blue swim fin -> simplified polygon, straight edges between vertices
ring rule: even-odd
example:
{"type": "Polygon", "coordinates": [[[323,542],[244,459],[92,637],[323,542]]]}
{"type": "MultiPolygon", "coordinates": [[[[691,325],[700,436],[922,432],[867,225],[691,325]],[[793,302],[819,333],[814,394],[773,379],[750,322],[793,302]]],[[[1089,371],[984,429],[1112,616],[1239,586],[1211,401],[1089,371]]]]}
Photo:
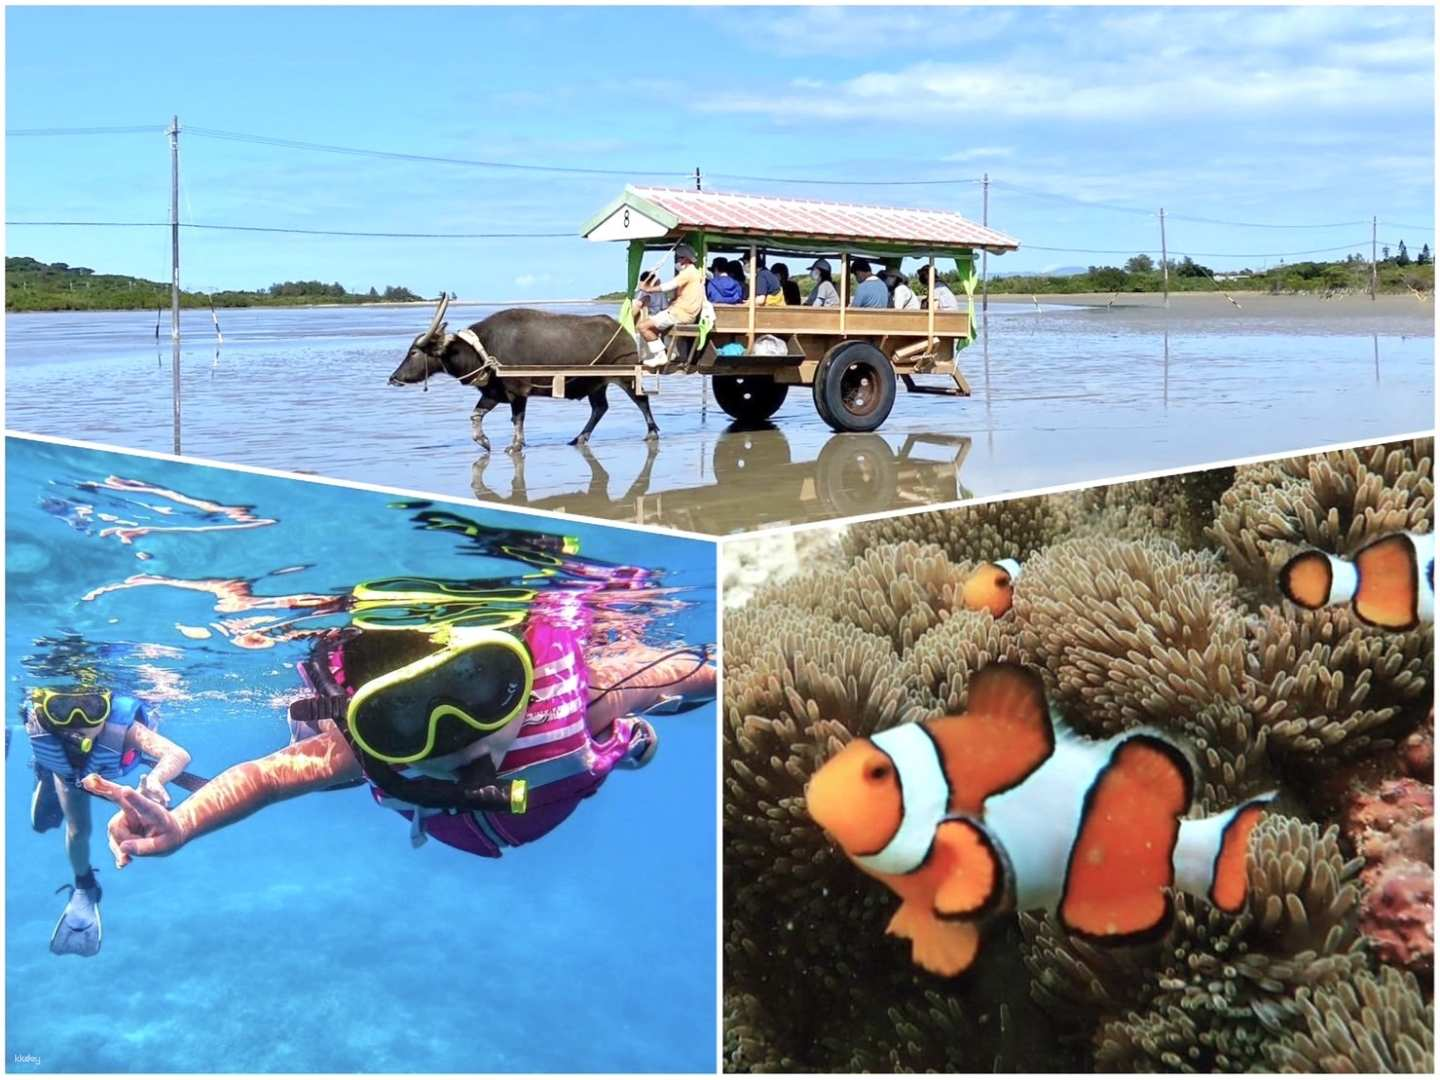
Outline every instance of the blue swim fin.
{"type": "Polygon", "coordinates": [[[90,888],[81,888],[74,886],[63,886],[57,892],[69,887],[71,896],[54,930],[50,943],[50,950],[57,955],[95,956],[101,948],[102,932],[99,903],[102,888],[97,884],[90,888]]]}

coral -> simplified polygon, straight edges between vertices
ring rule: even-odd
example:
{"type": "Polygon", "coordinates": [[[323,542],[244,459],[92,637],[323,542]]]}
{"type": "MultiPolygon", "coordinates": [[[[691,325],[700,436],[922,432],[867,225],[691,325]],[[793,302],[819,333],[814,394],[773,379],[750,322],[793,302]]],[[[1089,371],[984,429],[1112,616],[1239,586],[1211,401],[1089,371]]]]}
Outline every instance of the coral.
{"type": "Polygon", "coordinates": [[[1302,546],[1314,546],[1338,555],[1347,555],[1371,539],[1399,530],[1429,531],[1433,526],[1433,437],[1405,442],[1319,454],[1239,467],[1234,484],[1220,497],[1214,522],[1207,535],[1225,551],[1231,567],[1243,581],[1274,594],[1274,580],[1283,563],[1302,546]]]}
{"type": "Polygon", "coordinates": [[[938,545],[953,561],[980,563],[1009,557],[1022,561],[1075,528],[1083,513],[1078,496],[1068,494],[1016,499],[853,524],[841,539],[842,549],[851,556],[861,555],[875,546],[909,540],[938,545]]]}
{"type": "Polygon", "coordinates": [[[1434,1074],[1434,1014],[1414,976],[1384,967],[1377,976],[1365,971],[1350,982],[1300,990],[1297,996],[1305,1030],[1283,1034],[1267,1047],[1267,1065],[1276,1071],[1310,1073],[1326,1072],[1434,1074]]]}
{"type": "Polygon", "coordinates": [[[1434,788],[1410,777],[1382,781],[1375,789],[1359,788],[1351,792],[1343,817],[1346,836],[1367,866],[1362,873],[1361,929],[1379,959],[1429,978],[1433,970],[1434,788]]]}

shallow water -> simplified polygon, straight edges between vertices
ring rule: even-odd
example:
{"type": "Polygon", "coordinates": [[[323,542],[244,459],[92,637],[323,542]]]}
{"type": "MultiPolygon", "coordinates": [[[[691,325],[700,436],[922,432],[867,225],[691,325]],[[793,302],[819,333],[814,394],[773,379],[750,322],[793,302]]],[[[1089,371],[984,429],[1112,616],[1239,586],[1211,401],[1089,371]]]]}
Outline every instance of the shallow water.
{"type": "MultiPolygon", "coordinates": [[[[1029,489],[1429,429],[1433,422],[1433,316],[1430,307],[1382,305],[1372,313],[1272,297],[1238,312],[1118,305],[1112,310],[993,302],[982,338],[961,357],[975,394],[967,399],[901,394],[886,425],[875,436],[835,435],[817,418],[806,390],[793,390],[768,431],[735,432],[696,378],[665,378],[652,404],[663,434],[659,446],[645,447],[640,415],[618,390],[587,451],[565,445],[589,416],[585,404],[537,400],[527,416],[528,450],[517,460],[505,453],[509,417],[496,409],[486,426],[497,451],[481,456],[469,435],[475,392],[447,379],[421,389],[387,387],[385,380],[428,315],[423,307],[222,311],[225,343],[217,348],[207,312],[185,313],[182,450],[199,456],[717,534],[1029,489]]],[[[144,312],[7,316],[8,427],[158,450],[172,448],[170,346],[154,341],[154,316],[144,312]]],[[[456,305],[449,314],[452,327],[482,318],[491,308],[456,305]]]]}
{"type": "MultiPolygon", "coordinates": [[[[554,833],[499,860],[477,859],[433,841],[413,851],[405,822],[356,789],[297,798],[199,840],[173,857],[114,870],[98,826],[110,816],[97,806],[93,856],[103,887],[103,951],[91,959],[53,956],[47,943],[66,898],[53,890],[71,878],[59,835],[29,829],[30,752],[19,731],[6,759],[6,1052],[10,1071],[269,1072],[711,1071],[715,1045],[715,714],[704,709],[658,721],[665,742],[651,768],[617,774],[554,833]]],[[[249,581],[255,597],[334,595],[358,581],[390,574],[485,578],[528,572],[527,564],[480,553],[455,532],[418,529],[418,507],[378,494],[62,447],[7,438],[7,715],[14,721],[27,686],[88,675],[141,697],[205,776],[285,744],[284,701],[298,689],[293,665],[306,651],[286,630],[344,620],[257,605],[222,613],[209,591],[151,586],[102,590],[140,574],[181,581],[249,581]],[[146,481],[144,491],[107,481],[110,476],[146,481]],[[165,490],[217,505],[189,505],[165,490]]],[[[680,538],[645,537],[644,561],[678,592],[608,613],[655,644],[715,640],[714,547],[680,538]]],[[[587,559],[636,562],[636,533],[566,523],[587,559]]],[[[510,512],[451,507],[490,528],[554,527],[510,512]]]]}

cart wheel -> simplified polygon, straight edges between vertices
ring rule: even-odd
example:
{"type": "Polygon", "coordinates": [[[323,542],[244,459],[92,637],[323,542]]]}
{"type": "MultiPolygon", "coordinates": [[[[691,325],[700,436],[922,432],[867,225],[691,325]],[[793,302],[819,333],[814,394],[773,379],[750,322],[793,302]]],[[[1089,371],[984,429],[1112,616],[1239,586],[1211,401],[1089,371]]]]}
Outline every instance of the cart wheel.
{"type": "Polygon", "coordinates": [[[883,437],[873,434],[851,434],[831,437],[821,450],[816,463],[817,492],[826,507],[837,516],[848,516],[888,509],[894,506],[898,469],[894,452],[883,437]]]}
{"type": "Polygon", "coordinates": [[[716,401],[723,411],[740,423],[749,424],[759,423],[767,420],[776,413],[786,399],[789,385],[776,382],[772,377],[763,375],[714,375],[711,381],[716,401]]]}
{"type": "Polygon", "coordinates": [[[828,425],[839,432],[869,432],[881,426],[892,409],[896,394],[896,377],[893,365],[886,356],[868,342],[850,341],[839,344],[828,352],[817,369],[812,389],[817,412],[828,425]]]}
{"type": "Polygon", "coordinates": [[[712,472],[719,482],[732,482],[754,473],[788,466],[791,462],[789,444],[776,425],[765,423],[753,426],[742,426],[737,423],[728,427],[717,439],[712,456],[712,472]]]}

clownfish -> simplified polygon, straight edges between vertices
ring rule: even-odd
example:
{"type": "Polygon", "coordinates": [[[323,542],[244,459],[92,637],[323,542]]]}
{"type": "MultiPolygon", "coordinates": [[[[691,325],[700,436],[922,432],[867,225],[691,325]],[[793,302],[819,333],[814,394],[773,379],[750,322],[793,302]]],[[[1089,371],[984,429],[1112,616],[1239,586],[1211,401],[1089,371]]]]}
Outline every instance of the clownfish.
{"type": "Polygon", "coordinates": [[[1434,620],[1434,535],[1404,532],[1389,535],[1368,543],[1347,560],[1313,548],[1299,554],[1286,563],[1279,574],[1279,587],[1286,597],[1299,606],[1312,610],[1332,605],[1351,604],[1358,618],[1369,625],[1396,630],[1406,630],[1434,620]]]}
{"type": "Polygon", "coordinates": [[[1020,563],[1013,559],[1003,559],[983,564],[972,573],[963,586],[961,599],[964,608],[974,611],[987,610],[997,619],[1009,611],[1013,603],[1014,584],[1020,579],[1022,571],[1020,563]]]}
{"type": "Polygon", "coordinates": [[[806,788],[807,811],[861,870],[888,886],[902,900],[886,932],[911,941],[913,962],[933,973],[951,977],[967,970],[978,956],[983,922],[1007,911],[1052,909],[1068,932],[1102,943],[1127,944],[1161,935],[1172,917],[1171,888],[1199,895],[1227,912],[1238,912],[1246,902],[1246,846],[1269,795],[1208,818],[1187,819],[1194,793],[1194,765],[1178,747],[1153,732],[1133,730],[1099,742],[1055,729],[1040,676],[1018,665],[1003,663],[983,668],[971,679],[966,713],[900,726],[854,740],[816,772],[806,788]]]}

